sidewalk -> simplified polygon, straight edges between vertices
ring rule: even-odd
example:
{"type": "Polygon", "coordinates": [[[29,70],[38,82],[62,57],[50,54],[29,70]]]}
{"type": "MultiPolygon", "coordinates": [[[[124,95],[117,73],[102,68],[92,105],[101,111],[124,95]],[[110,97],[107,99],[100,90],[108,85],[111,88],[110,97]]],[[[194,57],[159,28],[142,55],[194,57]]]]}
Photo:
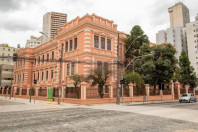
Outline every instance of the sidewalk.
{"type": "MultiPolygon", "coordinates": [[[[89,106],[100,105],[104,105],[104,104],[89,104],[85,105],[75,104],[63,102],[59,102],[61,103],[59,105],[58,102],[54,101],[47,101],[39,100],[35,100],[35,104],[46,104],[58,106],[63,107],[81,106],[89,106]]],[[[142,105],[155,104],[167,103],[171,103],[178,102],[178,100],[171,100],[167,101],[154,101],[138,102],[125,102],[122,104],[122,102],[120,102],[120,105],[142,105]]],[[[26,104],[34,104],[34,98],[31,99],[31,103],[30,103],[30,99],[18,98],[12,97],[10,101],[10,97],[0,96],[0,100],[1,99],[9,101],[17,102],[26,104]]],[[[116,104],[114,103],[108,103],[111,104],[116,104]]],[[[105,104],[105,106],[106,105],[108,104],[105,104]]]]}
{"type": "Polygon", "coordinates": [[[81,106],[77,104],[64,103],[62,101],[60,105],[56,102],[50,101],[35,100],[35,104],[34,101],[34,99],[31,100],[31,104],[29,99],[19,98],[11,98],[11,101],[9,97],[5,98],[4,96],[0,96],[0,100],[7,101],[16,102],[16,104],[12,105],[6,105],[0,106],[0,112],[7,112],[16,111],[33,110],[42,110],[40,109],[47,110],[53,109],[66,108],[72,108],[81,106]]]}

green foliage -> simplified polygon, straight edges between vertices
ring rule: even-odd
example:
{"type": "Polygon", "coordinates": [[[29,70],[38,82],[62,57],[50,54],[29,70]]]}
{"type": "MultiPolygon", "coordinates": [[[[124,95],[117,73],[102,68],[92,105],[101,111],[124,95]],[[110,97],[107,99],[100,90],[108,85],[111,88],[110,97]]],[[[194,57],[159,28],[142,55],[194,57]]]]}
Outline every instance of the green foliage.
{"type": "Polygon", "coordinates": [[[93,73],[88,76],[88,79],[91,80],[92,80],[92,86],[94,86],[98,84],[99,92],[100,97],[103,98],[104,94],[103,92],[103,88],[106,83],[107,79],[109,78],[110,72],[108,69],[102,68],[104,69],[100,68],[98,68],[94,70],[93,73]]]}
{"type": "Polygon", "coordinates": [[[178,68],[177,76],[175,76],[176,78],[181,84],[186,85],[190,85],[190,87],[195,88],[197,86],[196,75],[194,71],[194,69],[191,65],[191,64],[187,55],[184,51],[182,51],[180,56],[179,59],[179,64],[180,68],[178,68]]]}
{"type": "Polygon", "coordinates": [[[77,75],[70,76],[70,80],[71,78],[74,82],[75,94],[76,92],[77,98],[80,98],[78,87],[80,87],[80,83],[84,81],[86,82],[87,80],[83,75],[79,75],[75,74],[77,75]]]}
{"type": "Polygon", "coordinates": [[[143,86],[144,84],[144,82],[142,78],[139,73],[133,72],[131,72],[127,71],[125,76],[127,85],[130,83],[134,83],[132,84],[136,83],[137,86],[143,86]]]}
{"type": "MultiPolygon", "coordinates": [[[[130,35],[127,35],[127,39],[125,41],[125,48],[127,51],[125,55],[126,59],[126,62],[124,63],[129,63],[135,56],[139,56],[141,55],[141,51],[140,47],[144,44],[145,46],[148,45],[149,45],[149,41],[147,35],[145,35],[143,30],[142,30],[140,26],[136,25],[132,28],[132,29],[130,33],[130,35]]],[[[129,66],[128,69],[132,70],[132,66],[129,66]]]]}
{"type": "Polygon", "coordinates": [[[165,45],[160,45],[154,46],[151,48],[148,46],[142,45],[140,49],[142,50],[143,55],[146,55],[141,58],[135,60],[134,67],[136,72],[138,72],[142,77],[145,83],[147,83],[154,86],[165,82],[169,82],[173,77],[176,67],[177,61],[174,55],[175,55],[176,51],[172,45],[170,44],[163,44],[165,45]],[[158,51],[160,52],[160,56],[159,59],[155,60],[153,55],[148,55],[149,54],[156,52],[154,51],[158,51]]]}

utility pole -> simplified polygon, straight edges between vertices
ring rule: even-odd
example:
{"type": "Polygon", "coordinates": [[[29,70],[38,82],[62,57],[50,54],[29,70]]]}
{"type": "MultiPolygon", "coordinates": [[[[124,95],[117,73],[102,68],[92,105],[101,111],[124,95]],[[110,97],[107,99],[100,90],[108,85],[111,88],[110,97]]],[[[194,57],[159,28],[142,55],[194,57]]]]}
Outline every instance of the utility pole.
{"type": "Polygon", "coordinates": [[[30,94],[29,98],[30,96],[29,100],[31,104],[31,100],[32,90],[32,74],[33,66],[33,62],[31,62],[31,74],[30,85],[29,96],[30,94]]]}
{"type": "Polygon", "coordinates": [[[118,34],[118,39],[117,52],[117,95],[116,104],[118,104],[119,106],[120,102],[120,89],[119,85],[120,81],[120,66],[119,53],[119,32],[118,34]]]}
{"type": "Polygon", "coordinates": [[[61,52],[60,50],[61,54],[61,58],[59,58],[60,64],[59,77],[59,89],[58,100],[58,104],[60,104],[61,88],[62,84],[61,82],[62,80],[62,69],[63,55],[63,43],[61,46],[61,52]]]}

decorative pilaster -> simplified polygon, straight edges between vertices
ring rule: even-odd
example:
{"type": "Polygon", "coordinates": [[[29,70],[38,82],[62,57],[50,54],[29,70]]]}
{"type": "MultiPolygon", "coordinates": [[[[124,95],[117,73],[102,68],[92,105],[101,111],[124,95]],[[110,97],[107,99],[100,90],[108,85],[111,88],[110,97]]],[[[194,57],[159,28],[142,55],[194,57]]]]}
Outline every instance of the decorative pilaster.
{"type": "Polygon", "coordinates": [[[177,80],[177,82],[175,82],[175,85],[178,91],[178,99],[180,96],[180,84],[177,80]]]}
{"type": "Polygon", "coordinates": [[[81,82],[81,99],[85,100],[86,98],[86,87],[87,83],[85,82],[81,82]]]}
{"type": "Polygon", "coordinates": [[[185,86],[186,93],[188,93],[189,89],[189,87],[190,86],[186,85],[185,86]]]}
{"type": "Polygon", "coordinates": [[[195,97],[196,96],[196,92],[194,87],[193,89],[193,93],[195,97]]]}
{"type": "Polygon", "coordinates": [[[19,94],[21,97],[22,93],[22,88],[20,88],[19,94]]]}
{"type": "Polygon", "coordinates": [[[62,86],[61,93],[62,91],[61,95],[61,98],[66,98],[64,97],[65,93],[65,87],[62,86]]]}
{"type": "Polygon", "coordinates": [[[2,88],[2,96],[4,93],[5,88],[2,88]]]}
{"type": "Polygon", "coordinates": [[[148,97],[150,96],[149,85],[150,84],[145,84],[146,94],[147,98],[148,97]]]}
{"type": "Polygon", "coordinates": [[[27,96],[29,96],[29,88],[27,88],[27,96]]]}
{"type": "Polygon", "coordinates": [[[113,98],[113,84],[111,83],[107,86],[109,86],[109,98],[113,98]]]}
{"type": "Polygon", "coordinates": [[[36,88],[35,93],[36,91],[36,97],[38,97],[38,92],[39,88],[36,88]]]}
{"type": "Polygon", "coordinates": [[[129,96],[132,97],[133,97],[133,84],[131,82],[129,85],[129,96]]]}
{"type": "Polygon", "coordinates": [[[171,88],[171,95],[175,96],[174,95],[174,83],[172,79],[169,84],[169,88],[171,88]]]}

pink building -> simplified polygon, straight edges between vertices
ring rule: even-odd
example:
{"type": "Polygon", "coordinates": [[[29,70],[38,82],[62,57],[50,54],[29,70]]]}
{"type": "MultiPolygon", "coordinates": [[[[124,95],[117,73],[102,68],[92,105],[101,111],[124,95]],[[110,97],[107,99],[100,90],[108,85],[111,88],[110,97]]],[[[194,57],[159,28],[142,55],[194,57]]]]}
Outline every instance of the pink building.
{"type": "MultiPolygon", "coordinates": [[[[118,32],[120,35],[119,39],[120,45],[120,58],[122,62],[124,59],[123,52],[124,54],[124,39],[126,38],[124,33],[117,31],[117,25],[112,21],[98,16],[94,14],[91,15],[87,14],[81,18],[77,17],[71,21],[65,24],[63,28],[58,30],[58,33],[55,38],[48,41],[35,48],[25,48],[18,51],[18,58],[32,58],[30,59],[20,59],[15,63],[14,76],[14,83],[13,85],[16,95],[29,95],[29,87],[34,86],[33,82],[33,78],[37,80],[36,91],[36,96],[42,96],[46,97],[48,88],[58,87],[59,83],[60,62],[52,62],[49,60],[56,60],[58,61],[61,56],[61,52],[60,51],[63,45],[63,60],[65,60],[62,66],[62,91],[61,98],[70,97],[75,96],[72,94],[73,82],[69,77],[75,74],[84,75],[86,76],[90,74],[98,65],[102,65],[107,64],[109,69],[112,73],[109,78],[107,85],[112,84],[110,85],[116,86],[117,76],[117,64],[116,66],[117,56],[118,32]]],[[[54,96],[57,97],[58,96],[58,92],[55,91],[54,96]]],[[[107,92],[104,97],[110,96],[107,92]]],[[[91,87],[89,83],[87,87],[91,87]]],[[[97,87],[92,87],[95,88],[97,91],[97,87]]],[[[95,95],[98,96],[96,91],[95,95]]]]}

